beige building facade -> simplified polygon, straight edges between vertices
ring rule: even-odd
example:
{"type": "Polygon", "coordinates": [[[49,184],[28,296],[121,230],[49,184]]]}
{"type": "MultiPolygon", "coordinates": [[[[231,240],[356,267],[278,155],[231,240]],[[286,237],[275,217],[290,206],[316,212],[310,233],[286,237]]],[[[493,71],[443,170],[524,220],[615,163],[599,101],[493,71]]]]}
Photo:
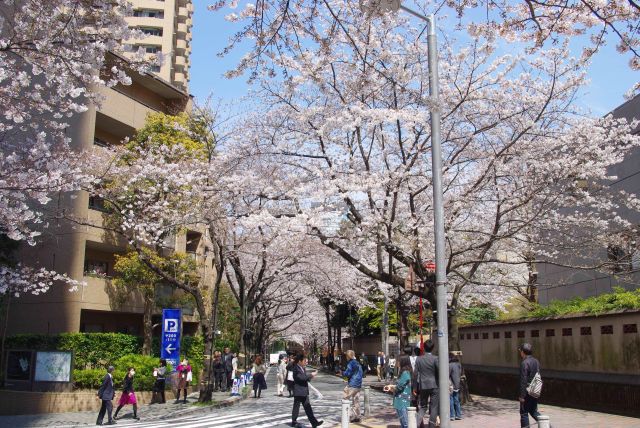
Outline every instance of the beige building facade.
{"type": "Polygon", "coordinates": [[[128,41],[127,48],[132,51],[137,51],[141,48],[150,56],[162,53],[165,59],[162,66],[156,67],[153,71],[161,78],[184,90],[188,90],[192,32],[193,5],[192,0],[131,0],[133,7],[133,15],[126,18],[130,27],[140,30],[145,37],[139,39],[128,41]]]}
{"type": "MultiPolygon", "coordinates": [[[[56,284],[47,292],[39,296],[26,295],[10,300],[7,333],[11,335],[25,333],[54,334],[64,332],[118,332],[142,335],[144,301],[138,292],[130,292],[123,301],[111,282],[116,254],[127,253],[126,241],[102,229],[104,218],[104,207],[99,200],[89,197],[89,193],[81,191],[74,195],[60,195],[53,198],[51,210],[66,213],[65,217],[77,218],[78,223],[60,220],[44,229],[37,245],[33,247],[23,244],[19,250],[19,259],[26,264],[54,270],[86,284],[71,292],[68,286],[56,284]]],[[[143,126],[148,115],[158,112],[173,114],[189,109],[190,99],[188,93],[151,73],[143,75],[132,73],[132,85],[101,89],[104,100],[102,104],[72,118],[68,132],[74,148],[79,151],[98,150],[102,147],[117,144],[143,126]]],[[[203,250],[202,234],[191,231],[170,240],[171,250],[190,253],[195,257],[201,257],[203,250]]],[[[197,320],[192,308],[183,307],[185,333],[195,333],[197,326],[197,320]]],[[[168,299],[176,297],[176,289],[161,286],[156,289],[156,297],[168,299]]],[[[160,312],[156,309],[154,323],[159,322],[160,312]]]]}

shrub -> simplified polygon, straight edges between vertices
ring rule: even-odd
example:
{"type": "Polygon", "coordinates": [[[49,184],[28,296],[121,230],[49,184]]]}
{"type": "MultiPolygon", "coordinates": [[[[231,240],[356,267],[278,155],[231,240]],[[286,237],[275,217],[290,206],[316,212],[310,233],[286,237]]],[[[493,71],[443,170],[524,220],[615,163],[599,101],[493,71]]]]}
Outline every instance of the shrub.
{"type": "Polygon", "coordinates": [[[73,370],[73,384],[75,389],[91,389],[98,390],[107,371],[100,369],[87,369],[85,370],[73,370]]]}
{"type": "Polygon", "coordinates": [[[550,302],[547,306],[537,306],[530,312],[529,317],[543,317],[582,313],[593,314],[599,314],[607,312],[628,309],[640,309],[640,289],[629,291],[619,287],[615,287],[613,293],[609,293],[584,299],[579,297],[569,300],[558,300],[550,302]]]}

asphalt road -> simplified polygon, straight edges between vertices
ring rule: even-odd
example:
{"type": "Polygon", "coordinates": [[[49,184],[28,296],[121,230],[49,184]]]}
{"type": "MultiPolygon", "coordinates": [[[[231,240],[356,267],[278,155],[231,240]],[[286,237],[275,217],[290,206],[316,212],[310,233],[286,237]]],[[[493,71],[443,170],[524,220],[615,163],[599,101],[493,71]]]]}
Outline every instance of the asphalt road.
{"type": "MultiPolygon", "coordinates": [[[[119,420],[117,426],[122,427],[151,428],[156,427],[187,428],[205,428],[209,427],[224,428],[230,428],[285,427],[290,426],[293,399],[285,397],[276,396],[276,369],[271,369],[267,375],[268,389],[262,392],[262,397],[258,399],[248,398],[238,405],[192,416],[161,420],[136,422],[125,417],[119,420]]],[[[324,426],[331,427],[340,424],[342,391],[346,384],[339,378],[321,373],[311,382],[323,395],[322,399],[316,398],[312,392],[311,402],[316,418],[324,421],[324,426]]],[[[390,406],[390,396],[371,390],[371,409],[390,406]]],[[[304,411],[301,406],[298,422],[304,426],[311,426],[306,417],[304,411]]],[[[361,409],[364,410],[363,402],[364,398],[362,392],[361,397],[361,409]]]]}

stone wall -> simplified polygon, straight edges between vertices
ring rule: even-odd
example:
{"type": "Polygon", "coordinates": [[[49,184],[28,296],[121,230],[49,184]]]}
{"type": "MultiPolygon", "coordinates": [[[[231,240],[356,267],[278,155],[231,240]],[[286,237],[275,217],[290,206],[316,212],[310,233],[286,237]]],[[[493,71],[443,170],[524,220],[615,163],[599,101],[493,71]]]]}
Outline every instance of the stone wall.
{"type": "Polygon", "coordinates": [[[596,316],[577,315],[530,320],[517,320],[509,322],[494,322],[460,327],[460,341],[462,357],[472,393],[516,399],[517,395],[519,356],[517,350],[519,344],[526,342],[533,344],[534,356],[540,360],[544,384],[542,402],[581,408],[609,411],[640,416],[640,378],[640,311],[623,311],[596,316]]]}

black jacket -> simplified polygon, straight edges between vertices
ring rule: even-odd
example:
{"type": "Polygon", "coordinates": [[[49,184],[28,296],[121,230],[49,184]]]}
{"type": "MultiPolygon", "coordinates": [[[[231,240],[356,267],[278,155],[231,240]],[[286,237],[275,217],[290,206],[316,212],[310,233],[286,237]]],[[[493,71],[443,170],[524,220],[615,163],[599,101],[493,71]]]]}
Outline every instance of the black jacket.
{"type": "Polygon", "coordinates": [[[233,361],[234,355],[230,351],[230,353],[222,355],[222,361],[225,368],[226,372],[231,373],[233,370],[233,361]]]}
{"type": "Polygon", "coordinates": [[[528,395],[526,389],[529,385],[536,373],[540,371],[540,366],[539,361],[535,358],[529,355],[524,358],[521,363],[520,368],[520,377],[519,398],[524,398],[528,395]]]}
{"type": "Polygon", "coordinates": [[[303,397],[309,395],[309,391],[308,382],[312,378],[300,365],[296,364],[293,370],[294,376],[294,382],[293,395],[297,397],[303,397]]]}
{"type": "Polygon", "coordinates": [[[123,393],[127,393],[134,392],[133,385],[133,377],[128,377],[130,376],[126,375],[123,381],[123,393]]]}
{"type": "Polygon", "coordinates": [[[111,375],[107,373],[104,378],[98,392],[97,396],[103,400],[109,401],[114,399],[115,393],[113,379],[111,375]]]}
{"type": "Polygon", "coordinates": [[[213,369],[214,373],[220,374],[225,373],[225,366],[221,359],[215,359],[213,363],[213,369]]]}

